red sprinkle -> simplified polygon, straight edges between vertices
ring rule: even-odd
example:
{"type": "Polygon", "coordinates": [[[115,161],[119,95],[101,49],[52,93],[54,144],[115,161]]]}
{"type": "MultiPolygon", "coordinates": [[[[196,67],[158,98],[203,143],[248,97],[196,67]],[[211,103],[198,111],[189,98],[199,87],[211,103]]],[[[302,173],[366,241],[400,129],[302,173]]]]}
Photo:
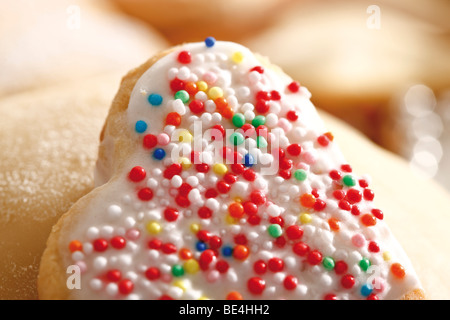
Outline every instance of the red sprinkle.
{"type": "Polygon", "coordinates": [[[259,66],[256,66],[251,69],[249,70],[251,71],[255,71],[261,74],[265,72],[264,71],[263,67],[259,66]]]}
{"type": "Polygon", "coordinates": [[[178,210],[169,207],[164,210],[164,217],[167,221],[171,222],[176,221],[179,215],[179,214],[178,210]]]}
{"type": "Polygon", "coordinates": [[[284,262],[282,259],[275,257],[273,258],[271,258],[268,262],[268,267],[270,271],[275,272],[279,272],[283,270],[284,268],[284,262]]]}
{"type": "Polygon", "coordinates": [[[116,282],[120,280],[121,278],[121,274],[120,270],[115,269],[107,272],[106,277],[109,281],[116,282]]]}
{"type": "Polygon", "coordinates": [[[190,102],[189,107],[192,113],[197,114],[203,113],[205,109],[204,104],[201,100],[192,100],[194,101],[190,102]]]}
{"type": "Polygon", "coordinates": [[[154,148],[157,144],[157,138],[155,135],[151,134],[148,134],[144,136],[143,141],[143,146],[148,149],[150,149],[154,148]]]}
{"type": "Polygon", "coordinates": [[[294,93],[298,92],[300,88],[300,83],[296,81],[291,82],[288,86],[288,90],[294,93]]]}
{"type": "Polygon", "coordinates": [[[178,61],[183,64],[189,64],[191,61],[191,55],[189,51],[181,51],[178,56],[178,61]]]}
{"type": "Polygon", "coordinates": [[[304,257],[308,253],[310,249],[308,245],[302,242],[297,242],[293,247],[293,252],[298,255],[304,257]]]}
{"type": "Polygon", "coordinates": [[[259,260],[255,262],[253,268],[256,274],[262,275],[263,274],[267,271],[267,265],[263,260],[259,260]]]}
{"type": "Polygon", "coordinates": [[[294,110],[290,110],[289,112],[288,110],[286,117],[289,121],[293,122],[297,120],[299,116],[298,117],[298,113],[294,110]]]}
{"type": "Polygon", "coordinates": [[[312,265],[318,265],[322,260],[322,255],[318,250],[314,250],[310,252],[309,253],[307,257],[308,262],[312,265]]]}
{"type": "Polygon", "coordinates": [[[126,242],[125,238],[124,238],[120,236],[116,236],[111,239],[111,245],[116,249],[122,249],[126,246],[126,242]]]}
{"type": "Polygon", "coordinates": [[[207,219],[211,218],[213,212],[212,211],[212,210],[205,206],[204,206],[200,208],[199,207],[198,213],[199,217],[203,219],[207,219]]]}
{"type": "Polygon", "coordinates": [[[286,276],[283,282],[284,287],[288,290],[293,290],[297,287],[298,283],[298,279],[295,276],[289,275],[287,276],[286,276]]]}
{"type": "Polygon", "coordinates": [[[348,274],[346,275],[344,275],[341,279],[341,284],[344,288],[349,289],[351,289],[355,284],[355,279],[352,275],[348,274]]]}
{"type": "Polygon", "coordinates": [[[155,280],[159,278],[161,274],[159,269],[155,267],[151,267],[146,270],[145,275],[148,280],[155,280]]]}
{"type": "Polygon", "coordinates": [[[248,289],[251,293],[259,295],[260,294],[264,291],[265,287],[265,281],[262,279],[258,277],[253,277],[249,279],[247,283],[247,287],[248,289]]]}
{"type": "Polygon", "coordinates": [[[289,226],[286,230],[287,237],[291,240],[295,240],[300,239],[303,235],[303,230],[297,225],[291,225],[293,226],[289,226]]]}
{"type": "Polygon", "coordinates": [[[139,166],[136,166],[130,170],[129,175],[129,179],[134,182],[138,182],[143,180],[146,176],[146,172],[145,169],[139,166]]]}
{"type": "Polygon", "coordinates": [[[293,156],[299,156],[301,153],[302,149],[300,145],[298,144],[292,144],[288,146],[287,149],[286,149],[289,154],[293,156]]]}
{"type": "Polygon", "coordinates": [[[133,290],[134,289],[134,285],[132,281],[127,279],[123,279],[125,280],[121,280],[118,284],[118,289],[120,293],[126,295],[130,294],[133,290]]]}
{"type": "Polygon", "coordinates": [[[153,197],[153,191],[149,188],[143,188],[138,192],[138,196],[140,200],[145,201],[150,201],[153,197]]]}
{"type": "Polygon", "coordinates": [[[175,78],[170,82],[170,86],[172,90],[176,92],[182,90],[186,89],[185,88],[186,83],[183,81],[177,78],[175,78]]]}
{"type": "Polygon", "coordinates": [[[104,252],[108,247],[108,242],[104,239],[98,239],[94,241],[93,246],[95,251],[100,252],[104,252]]]}

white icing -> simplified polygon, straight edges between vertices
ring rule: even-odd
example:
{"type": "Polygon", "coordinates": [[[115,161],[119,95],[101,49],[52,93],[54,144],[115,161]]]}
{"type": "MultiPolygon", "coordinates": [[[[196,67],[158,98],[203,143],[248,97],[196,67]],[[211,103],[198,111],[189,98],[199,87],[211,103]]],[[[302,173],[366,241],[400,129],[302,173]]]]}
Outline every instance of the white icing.
{"type": "MultiPolygon", "coordinates": [[[[327,173],[346,163],[337,145],[331,141],[325,148],[319,145],[316,139],[327,131],[309,99],[311,94],[303,87],[296,93],[291,93],[286,87],[293,81],[288,76],[265,66],[263,74],[249,69],[262,64],[248,49],[230,42],[217,42],[211,49],[200,43],[186,44],[159,60],[143,74],[136,84],[130,98],[127,114],[128,130],[139,136],[164,132],[173,139],[167,146],[155,146],[166,150],[166,157],[163,161],[152,159],[152,150],[141,148],[127,159],[127,170],[139,165],[146,170],[146,178],[139,182],[129,181],[128,172],[121,172],[100,197],[94,198],[82,220],[76,224],[68,237],[85,243],[84,255],[74,254],[64,262],[68,264],[83,260],[87,266],[82,278],[82,290],[72,291],[75,298],[156,299],[164,295],[180,299],[225,299],[228,292],[237,291],[246,299],[323,299],[326,294],[333,293],[340,299],[364,299],[359,290],[372,275],[360,269],[359,262],[364,257],[376,264],[377,275],[385,285],[383,290],[375,291],[379,298],[395,299],[420,285],[409,260],[382,220],[377,220],[376,226],[367,228],[361,224],[360,217],[374,208],[371,201],[360,201],[361,215],[357,217],[339,207],[332,194],[333,182],[327,173]],[[223,93],[235,113],[242,113],[248,124],[257,116],[255,96],[259,90],[278,91],[282,101],[271,101],[265,124],[273,134],[268,140],[273,146],[277,141],[283,149],[293,143],[302,145],[302,154],[298,156],[285,155],[293,161],[292,176],[297,168],[305,169],[307,176],[306,181],[298,181],[293,176],[287,180],[278,175],[278,166],[275,171],[265,170],[278,164],[278,152],[271,154],[257,149],[253,136],[237,149],[244,157],[248,146],[257,161],[265,160],[266,166],[261,163],[255,164],[256,179],[251,183],[238,175],[239,181],[232,184],[229,193],[220,194],[214,199],[206,199],[205,192],[224,179],[224,173],[216,173],[213,167],[218,160],[207,135],[198,139],[195,135],[195,120],[202,122],[202,133],[218,123],[226,129],[236,129],[230,120],[223,118],[206,92],[198,92],[194,97],[204,102],[205,112],[201,116],[193,114],[187,103],[175,100],[169,82],[176,78],[190,80],[203,80],[211,86],[221,87],[223,93]],[[330,256],[336,261],[345,260],[356,282],[352,289],[344,289],[340,283],[342,276],[328,270],[321,264],[313,266],[306,259],[295,254],[291,246],[300,240],[289,240],[281,248],[269,233],[269,219],[282,218],[286,226],[297,224],[303,229],[302,241],[325,256],[330,256]],[[222,245],[207,271],[200,270],[192,275],[186,267],[183,276],[172,276],[173,266],[187,263],[178,256],[179,249],[188,248],[196,260],[203,254],[196,249],[198,238],[192,231],[192,224],[196,224],[213,235],[221,237],[222,245]],[[253,190],[262,190],[269,200],[258,208],[258,214],[262,220],[258,226],[250,223],[251,218],[247,214],[230,224],[227,207],[238,198],[247,202],[253,190]],[[187,159],[196,142],[205,149],[202,160],[211,165],[207,173],[197,172],[196,164],[187,167],[169,179],[164,178],[165,167],[178,161],[179,156],[172,160],[172,155],[184,150],[187,159]],[[122,277],[133,281],[134,287],[130,295],[120,293],[118,284],[102,280],[105,272],[112,266],[121,270],[122,277]],[[244,261],[222,255],[222,249],[227,246],[235,247],[235,236],[245,234],[250,254],[244,261]],[[285,266],[281,272],[268,271],[262,275],[255,274],[253,264],[261,259],[267,263],[272,257],[283,258],[285,266]],[[300,206],[300,195],[312,192],[315,187],[321,198],[327,207],[321,212],[300,206]],[[390,251],[393,261],[401,263],[406,268],[406,277],[402,280],[394,279],[389,270],[391,262],[382,260],[383,251],[390,251]],[[362,231],[365,239],[375,240],[381,249],[378,254],[367,251],[367,241],[360,247],[354,247],[351,238],[362,231]],[[265,280],[265,289],[261,295],[253,295],[247,287],[247,281],[253,277],[259,277],[265,280]],[[152,249],[148,247],[149,240],[159,239],[164,244],[171,243],[177,248],[175,253],[167,254],[161,249],[152,249]],[[190,201],[188,208],[181,207],[174,199],[186,182],[192,188],[184,197],[190,201]],[[195,137],[191,143],[172,142],[178,129],[187,129],[195,137]],[[107,251],[86,250],[91,242],[102,236],[110,242],[107,251]],[[181,125],[176,127],[164,124],[168,112],[178,112],[182,117],[181,125]],[[137,190],[145,187],[152,189],[154,197],[147,204],[138,199],[137,190]],[[113,249],[110,238],[125,234],[127,245],[122,249],[113,249]],[[287,290],[282,283],[289,274],[299,279],[295,290],[287,290]],[[178,54],[184,50],[191,52],[192,62],[185,66],[177,61],[178,54]],[[175,221],[166,221],[164,212],[167,207],[177,208],[179,215],[175,221]],[[148,280],[144,272],[151,267],[158,268],[161,274],[157,280],[148,280]],[[149,94],[159,94],[163,99],[161,106],[151,106],[147,99],[149,94]],[[149,126],[144,133],[135,133],[134,128],[137,120],[145,121],[149,126]],[[212,211],[211,218],[201,219],[197,212],[204,205],[212,211]],[[332,231],[328,223],[329,218],[339,218],[340,231],[332,231]],[[300,118],[294,123],[285,119],[288,110],[295,110],[300,118]],[[229,268],[224,274],[215,269],[219,261],[227,261],[229,268]],[[148,232],[150,223],[157,223],[161,230],[156,236],[148,232]],[[231,57],[237,52],[242,53],[243,60],[237,64],[231,57]],[[306,212],[312,217],[311,221],[303,222],[299,215],[306,212]]],[[[111,158],[97,165],[97,186],[107,181],[113,174],[109,165],[111,158]]],[[[107,155],[111,155],[112,141],[108,138],[103,144],[107,155]]],[[[227,165],[228,172],[232,172],[231,165],[227,165]]]]}

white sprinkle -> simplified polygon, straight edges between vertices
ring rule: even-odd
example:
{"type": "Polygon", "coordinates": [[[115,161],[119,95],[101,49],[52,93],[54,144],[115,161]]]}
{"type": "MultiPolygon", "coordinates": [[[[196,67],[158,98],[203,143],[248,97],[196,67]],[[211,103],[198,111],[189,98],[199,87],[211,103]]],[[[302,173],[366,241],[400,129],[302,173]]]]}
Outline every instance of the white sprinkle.
{"type": "Polygon", "coordinates": [[[110,219],[111,220],[115,220],[120,217],[121,213],[122,215],[122,210],[120,206],[116,205],[112,205],[108,207],[107,212],[108,216],[110,219]]]}
{"type": "Polygon", "coordinates": [[[89,284],[91,289],[95,291],[98,291],[102,289],[102,281],[99,279],[92,279],[89,284]]]}
{"type": "Polygon", "coordinates": [[[103,270],[108,264],[108,262],[106,258],[102,256],[99,256],[94,259],[93,264],[94,269],[98,271],[103,270]]]}
{"type": "Polygon", "coordinates": [[[117,284],[113,283],[109,283],[106,287],[106,293],[111,296],[113,296],[117,295],[118,291],[118,287],[117,284]]]}
{"type": "Polygon", "coordinates": [[[87,231],[87,238],[90,240],[94,240],[98,238],[99,238],[99,229],[95,227],[90,227],[87,231]]]}

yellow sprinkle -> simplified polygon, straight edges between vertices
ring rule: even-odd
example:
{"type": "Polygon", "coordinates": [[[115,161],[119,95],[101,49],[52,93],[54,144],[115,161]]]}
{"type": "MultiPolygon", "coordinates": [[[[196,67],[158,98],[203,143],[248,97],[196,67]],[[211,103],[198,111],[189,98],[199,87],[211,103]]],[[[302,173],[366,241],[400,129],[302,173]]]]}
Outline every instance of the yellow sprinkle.
{"type": "Polygon", "coordinates": [[[236,63],[241,63],[243,61],[244,57],[243,53],[239,51],[235,52],[234,52],[231,57],[232,61],[236,63]]]}
{"type": "Polygon", "coordinates": [[[173,285],[183,290],[184,293],[187,289],[183,280],[178,280],[174,282],[173,285]]]}
{"type": "Polygon", "coordinates": [[[239,197],[235,197],[233,200],[236,202],[241,203],[242,201],[243,200],[239,197]]]}
{"type": "Polygon", "coordinates": [[[209,298],[205,296],[201,296],[198,300],[211,300],[209,298]]]}
{"type": "Polygon", "coordinates": [[[390,252],[387,251],[383,253],[383,258],[385,261],[389,261],[391,260],[391,256],[390,252]]]}
{"type": "Polygon", "coordinates": [[[199,270],[199,266],[198,262],[194,259],[190,259],[186,261],[183,266],[184,270],[188,273],[193,274],[197,273],[199,270]]]}
{"type": "Polygon", "coordinates": [[[223,96],[223,90],[221,88],[217,87],[213,87],[208,91],[208,95],[210,99],[214,100],[218,98],[223,96]]]}
{"type": "Polygon", "coordinates": [[[197,234],[197,233],[200,229],[200,225],[196,223],[192,223],[190,226],[190,229],[192,233],[197,234]]]}
{"type": "Polygon", "coordinates": [[[225,218],[226,223],[231,224],[235,224],[239,221],[238,220],[228,214],[227,214],[225,218]]]}
{"type": "Polygon", "coordinates": [[[193,140],[193,137],[191,133],[187,130],[181,130],[179,133],[179,140],[180,142],[189,143],[193,140]]]}
{"type": "Polygon", "coordinates": [[[228,169],[226,165],[221,163],[216,163],[215,165],[214,163],[213,170],[214,172],[219,175],[223,175],[223,174],[227,173],[228,169]]]}
{"type": "Polygon", "coordinates": [[[153,222],[149,222],[146,226],[147,231],[151,234],[159,234],[157,233],[161,232],[162,228],[160,224],[158,222],[152,221],[153,222]]]}
{"type": "Polygon", "coordinates": [[[208,88],[208,86],[206,82],[204,81],[199,81],[195,84],[197,84],[197,87],[199,91],[201,91],[205,92],[208,88]]]}
{"type": "Polygon", "coordinates": [[[306,213],[302,213],[300,216],[300,220],[303,224],[307,224],[307,223],[311,222],[312,218],[312,216],[310,214],[306,213]]]}
{"type": "Polygon", "coordinates": [[[180,157],[182,158],[178,158],[180,159],[178,160],[182,167],[182,168],[186,170],[190,168],[192,164],[190,160],[189,159],[185,157],[180,157]]]}

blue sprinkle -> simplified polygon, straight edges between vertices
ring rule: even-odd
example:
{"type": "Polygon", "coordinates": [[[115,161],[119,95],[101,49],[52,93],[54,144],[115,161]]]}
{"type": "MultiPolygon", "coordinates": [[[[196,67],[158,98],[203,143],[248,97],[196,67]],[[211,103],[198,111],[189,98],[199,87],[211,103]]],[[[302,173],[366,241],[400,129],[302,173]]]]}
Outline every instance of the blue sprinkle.
{"type": "Polygon", "coordinates": [[[136,122],[135,127],[135,131],[138,133],[142,133],[146,131],[148,126],[147,127],[147,123],[144,121],[140,120],[136,122]]]}
{"type": "Polygon", "coordinates": [[[252,167],[255,163],[254,157],[249,153],[245,155],[243,161],[244,159],[244,165],[247,167],[252,167]]]}
{"type": "Polygon", "coordinates": [[[161,95],[153,93],[149,95],[148,100],[149,103],[154,106],[160,106],[162,103],[163,99],[161,95]]]}
{"type": "Polygon", "coordinates": [[[153,157],[158,160],[163,160],[166,155],[166,153],[164,149],[158,148],[156,149],[155,149],[153,153],[153,157]]]}
{"type": "Polygon", "coordinates": [[[202,242],[203,241],[199,241],[196,243],[196,247],[197,251],[200,251],[201,252],[206,250],[207,248],[207,247],[206,243],[202,242]]]}
{"type": "Polygon", "coordinates": [[[222,248],[222,252],[223,256],[228,257],[232,256],[233,250],[230,246],[226,246],[222,248]]]}
{"type": "Polygon", "coordinates": [[[209,48],[214,46],[216,41],[217,40],[213,37],[207,37],[205,40],[205,45],[209,48]]]}
{"type": "Polygon", "coordinates": [[[370,284],[364,284],[361,288],[360,292],[361,294],[362,295],[366,297],[370,295],[372,293],[373,289],[372,285],[370,284]]]}

